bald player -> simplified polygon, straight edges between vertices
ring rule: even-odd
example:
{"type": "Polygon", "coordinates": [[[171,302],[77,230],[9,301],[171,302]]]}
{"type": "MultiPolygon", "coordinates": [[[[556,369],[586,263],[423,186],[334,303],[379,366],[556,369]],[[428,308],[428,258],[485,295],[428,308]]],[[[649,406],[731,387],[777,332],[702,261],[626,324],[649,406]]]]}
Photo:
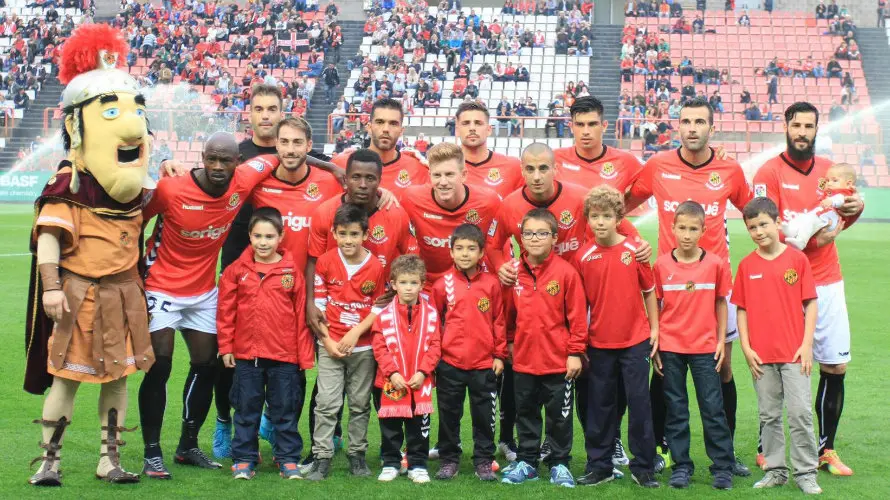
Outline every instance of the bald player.
{"type": "Polygon", "coordinates": [[[210,469],[218,469],[222,465],[209,459],[198,446],[198,435],[212,401],[217,359],[216,318],[217,298],[216,271],[219,252],[236,215],[254,187],[268,177],[279,163],[276,156],[261,156],[240,165],[238,145],[233,134],[218,131],[206,141],[202,157],[203,167],[180,177],[167,177],[160,180],[144,211],[145,222],[157,215],[154,231],[147,244],[145,285],[153,347],[157,360],[143,380],[139,394],[140,413],[145,450],[144,474],[150,478],[169,479],[171,475],[165,466],[160,446],[160,437],[166,403],[166,384],[171,372],[175,332],[180,331],[189,350],[190,368],[184,385],[182,427],[175,458],[178,463],[210,469]]]}

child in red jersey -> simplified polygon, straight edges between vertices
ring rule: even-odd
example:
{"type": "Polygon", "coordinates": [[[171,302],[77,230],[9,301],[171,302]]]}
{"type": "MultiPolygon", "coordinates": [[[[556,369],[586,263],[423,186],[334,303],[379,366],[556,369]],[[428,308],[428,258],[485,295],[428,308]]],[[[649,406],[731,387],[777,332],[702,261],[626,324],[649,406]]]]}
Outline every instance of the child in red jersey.
{"type": "Polygon", "coordinates": [[[742,348],[754,379],[754,386],[757,394],[766,474],[753,487],[766,488],[784,485],[789,478],[785,458],[785,436],[782,419],[783,408],[787,408],[791,440],[791,458],[795,481],[802,492],[818,495],[822,491],[816,482],[818,454],[814,433],[810,374],[813,361],[813,343],[817,314],[817,297],[814,278],[808,259],[803,253],[784,244],[779,240],[778,207],[769,198],[756,198],[744,207],[743,216],[748,232],[759,248],[740,261],[731,299],[738,307],[738,324],[742,348]]]}
{"type": "Polygon", "coordinates": [[[635,482],[644,487],[655,488],[659,486],[654,474],[655,444],[648,387],[650,358],[656,355],[658,344],[658,317],[653,275],[648,262],[640,263],[635,260],[636,247],[616,231],[624,213],[623,194],[611,187],[602,185],[592,190],[585,201],[584,215],[596,239],[578,252],[574,263],[581,275],[589,310],[590,323],[587,338],[588,343],[590,398],[588,402],[588,421],[585,438],[588,461],[585,475],[579,479],[578,484],[597,485],[613,479],[612,453],[619,430],[617,418],[618,383],[623,380],[629,412],[629,445],[634,457],[630,462],[630,468],[635,482]]]}
{"type": "Polygon", "coordinates": [[[850,164],[840,163],[831,166],[826,172],[824,194],[818,205],[790,220],[782,223],[781,227],[785,237],[785,243],[799,250],[803,250],[807,245],[814,234],[826,226],[828,231],[834,231],[841,218],[836,209],[843,206],[847,196],[852,196],[855,192],[856,174],[855,170],[850,164]]]}
{"type": "Polygon", "coordinates": [[[431,301],[444,321],[441,350],[442,358],[437,367],[437,403],[440,413],[438,450],[442,465],[435,479],[452,479],[458,472],[461,452],[460,445],[460,424],[467,392],[469,392],[474,444],[473,460],[477,477],[485,482],[497,480],[492,468],[495,450],[493,421],[495,417],[497,386],[497,378],[504,369],[504,361],[507,356],[505,316],[500,283],[494,275],[482,272],[480,265],[485,244],[485,234],[473,224],[464,224],[457,227],[452,235],[450,244],[454,267],[433,285],[431,301]]]}
{"type": "Polygon", "coordinates": [[[376,369],[369,331],[369,322],[362,322],[370,313],[375,299],[384,293],[384,279],[383,264],[362,244],[368,237],[368,216],[364,208],[351,204],[345,204],[336,211],[332,229],[338,248],[324,253],[318,260],[315,267],[315,305],[325,313],[328,326],[322,328],[323,337],[320,341],[323,348],[318,351],[317,401],[312,450],[316,459],[311,469],[304,474],[308,480],[323,480],[328,476],[334,451],[332,439],[343,402],[344,389],[349,404],[348,454],[351,474],[358,476],[371,476],[364,457],[368,447],[367,432],[374,375],[376,369]]]}
{"type": "Polygon", "coordinates": [[[546,413],[546,434],[551,445],[551,452],[547,458],[552,483],[566,487],[574,487],[575,481],[567,466],[573,438],[573,381],[581,373],[584,351],[586,319],[582,284],[577,272],[570,264],[554,254],[558,231],[558,223],[554,215],[544,208],[537,208],[528,212],[521,223],[521,236],[524,252],[516,265],[518,269],[517,281],[506,295],[508,322],[507,340],[513,362],[518,445],[517,462],[505,469],[502,483],[515,484],[538,479],[537,467],[540,457],[542,430],[542,408],[546,413]]]}
{"type": "Polygon", "coordinates": [[[287,479],[299,479],[298,463],[302,449],[297,416],[303,403],[302,370],[309,370],[314,364],[313,338],[304,322],[305,288],[301,271],[289,251],[277,252],[282,238],[283,225],[280,213],[275,208],[265,207],[255,210],[248,227],[251,245],[238,260],[227,268],[220,279],[217,321],[219,352],[226,368],[235,368],[233,391],[235,434],[232,444],[233,477],[237,479],[252,479],[259,460],[257,437],[264,401],[268,403],[268,412],[275,429],[277,438],[273,446],[281,476],[287,479]]]}
{"type": "Polygon", "coordinates": [[[669,485],[675,488],[687,488],[694,473],[694,465],[690,457],[689,404],[687,392],[687,371],[691,372],[697,396],[705,438],[705,448],[712,461],[713,488],[728,489],[732,487],[732,472],[735,459],[731,434],[724,410],[719,370],[723,361],[727,319],[727,300],[732,283],[729,263],[697,245],[705,229],[705,212],[700,203],[689,200],[680,204],[675,213],[672,229],[677,245],[670,253],[662,254],[655,263],[654,272],[657,295],[661,302],[659,317],[659,354],[663,367],[666,410],[665,435],[674,464],[669,485]]]}
{"type": "Polygon", "coordinates": [[[420,293],[426,279],[424,262],[417,256],[408,254],[398,257],[391,266],[391,285],[398,296],[380,311],[373,323],[373,348],[378,367],[375,382],[375,397],[381,434],[381,459],[384,466],[377,480],[388,482],[398,477],[401,458],[400,449],[404,441],[407,449],[408,477],[415,483],[428,483],[430,479],[426,466],[429,450],[430,415],[433,411],[432,392],[434,381],[432,377],[440,358],[440,321],[438,312],[420,293]]]}

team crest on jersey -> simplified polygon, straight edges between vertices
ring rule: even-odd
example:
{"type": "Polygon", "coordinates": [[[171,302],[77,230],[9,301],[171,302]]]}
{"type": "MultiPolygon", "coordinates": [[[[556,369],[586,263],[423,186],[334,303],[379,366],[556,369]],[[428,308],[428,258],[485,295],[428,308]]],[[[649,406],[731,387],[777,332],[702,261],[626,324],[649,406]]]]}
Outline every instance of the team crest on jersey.
{"type": "Polygon", "coordinates": [[[821,176],[818,180],[818,190],[820,191],[824,191],[826,187],[827,183],[827,179],[821,176]]]}
{"type": "Polygon", "coordinates": [[[603,164],[601,169],[600,176],[605,179],[614,179],[618,174],[617,170],[612,162],[607,162],[603,164]]]}
{"type": "Polygon", "coordinates": [[[126,247],[130,246],[131,240],[129,233],[126,231],[122,231],[119,238],[119,242],[121,246],[122,247],[126,248],[126,247]]]}
{"type": "Polygon", "coordinates": [[[628,251],[624,251],[621,255],[620,259],[623,264],[626,265],[630,265],[633,259],[632,253],[628,251]]]}
{"type": "Polygon", "coordinates": [[[316,183],[310,183],[307,187],[304,196],[307,200],[312,201],[316,201],[320,199],[321,195],[319,187],[316,183]]]}
{"type": "Polygon", "coordinates": [[[548,294],[552,296],[556,296],[560,290],[560,286],[558,281],[554,280],[548,282],[545,289],[548,294]]]}
{"type": "Polygon", "coordinates": [[[294,279],[293,275],[290,274],[286,274],[282,276],[281,281],[281,285],[285,290],[289,290],[293,288],[294,284],[294,279]]]}
{"type": "Polygon", "coordinates": [[[479,299],[477,303],[477,308],[478,308],[480,312],[485,313],[490,310],[490,301],[488,298],[484,297],[479,299]]]}
{"type": "Polygon", "coordinates": [[[754,187],[754,193],[755,197],[766,197],[767,195],[767,189],[765,184],[755,184],[754,187]]]}
{"type": "Polygon", "coordinates": [[[492,185],[498,185],[502,183],[503,179],[500,172],[498,168],[490,168],[488,172],[486,183],[492,185]]]}
{"type": "Polygon", "coordinates": [[[237,193],[233,193],[229,199],[228,204],[229,210],[236,208],[237,208],[240,203],[240,195],[237,193]]]}
{"type": "Polygon", "coordinates": [[[380,244],[384,242],[388,239],[386,235],[384,227],[381,225],[375,225],[370,232],[370,238],[372,242],[376,244],[380,244]]]}
{"type": "Polygon", "coordinates": [[[396,184],[401,187],[408,187],[411,183],[410,175],[407,170],[403,169],[397,174],[396,184]]]}
{"type": "Polygon", "coordinates": [[[563,210],[559,216],[559,228],[565,230],[569,229],[575,224],[576,220],[573,215],[569,210],[563,210]]]}
{"type": "Polygon", "coordinates": [[[799,280],[799,276],[796,270],[792,268],[790,268],[784,272],[783,278],[785,282],[789,285],[793,285],[799,280]]]}
{"type": "Polygon", "coordinates": [[[724,187],[724,184],[720,175],[718,172],[713,172],[710,176],[707,185],[708,188],[714,190],[718,190],[724,187]]]}
{"type": "Polygon", "coordinates": [[[399,401],[403,399],[407,394],[407,389],[402,389],[400,390],[395,388],[391,382],[387,380],[384,384],[382,392],[384,396],[388,399],[392,401],[399,401]]]}
{"type": "Polygon", "coordinates": [[[376,288],[376,284],[373,280],[369,280],[364,282],[361,286],[361,292],[366,295],[370,295],[375,289],[376,288]]]}
{"type": "Polygon", "coordinates": [[[696,286],[695,287],[695,283],[696,282],[690,281],[686,283],[685,286],[686,291],[691,292],[695,290],[696,286]]]}
{"type": "Polygon", "coordinates": [[[476,209],[470,209],[466,214],[465,218],[466,222],[473,224],[477,224],[482,220],[478,213],[476,209]]]}

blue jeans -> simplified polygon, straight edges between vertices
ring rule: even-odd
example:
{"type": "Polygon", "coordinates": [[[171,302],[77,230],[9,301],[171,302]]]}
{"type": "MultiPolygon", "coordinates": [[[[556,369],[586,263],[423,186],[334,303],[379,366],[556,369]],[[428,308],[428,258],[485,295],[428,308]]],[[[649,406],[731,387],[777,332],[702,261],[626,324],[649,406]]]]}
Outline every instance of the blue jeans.
{"type": "Polygon", "coordinates": [[[507,137],[512,136],[513,130],[513,126],[512,121],[502,122],[499,120],[495,120],[495,135],[498,136],[500,131],[501,127],[506,127],[507,131],[507,137]]]}
{"type": "Polygon", "coordinates": [[[264,403],[268,404],[268,417],[275,429],[276,439],[273,449],[273,454],[279,463],[298,462],[302,452],[303,442],[298,430],[299,411],[302,409],[304,397],[304,381],[300,368],[294,364],[262,359],[255,360],[237,360],[230,397],[234,411],[234,437],[232,441],[232,455],[234,462],[250,462],[256,464],[259,460],[258,434],[264,403]]]}
{"type": "Polygon", "coordinates": [[[687,391],[687,369],[691,373],[696,393],[703,430],[706,451],[712,462],[710,469],[712,473],[720,471],[732,471],[735,460],[731,435],[724,410],[721,381],[713,354],[681,354],[669,352],[661,352],[664,376],[664,393],[667,410],[665,425],[665,437],[668,443],[675,470],[684,469],[694,474],[694,465],[689,454],[690,447],[689,402],[687,391]]]}

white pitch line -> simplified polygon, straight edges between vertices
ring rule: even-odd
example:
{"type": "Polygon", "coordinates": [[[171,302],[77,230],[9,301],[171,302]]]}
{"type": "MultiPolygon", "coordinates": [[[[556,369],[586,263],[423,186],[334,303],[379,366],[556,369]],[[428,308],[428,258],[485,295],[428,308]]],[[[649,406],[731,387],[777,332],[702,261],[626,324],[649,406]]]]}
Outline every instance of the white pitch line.
{"type": "Polygon", "coordinates": [[[0,258],[20,257],[33,255],[30,253],[12,253],[8,254],[0,254],[0,258]]]}

